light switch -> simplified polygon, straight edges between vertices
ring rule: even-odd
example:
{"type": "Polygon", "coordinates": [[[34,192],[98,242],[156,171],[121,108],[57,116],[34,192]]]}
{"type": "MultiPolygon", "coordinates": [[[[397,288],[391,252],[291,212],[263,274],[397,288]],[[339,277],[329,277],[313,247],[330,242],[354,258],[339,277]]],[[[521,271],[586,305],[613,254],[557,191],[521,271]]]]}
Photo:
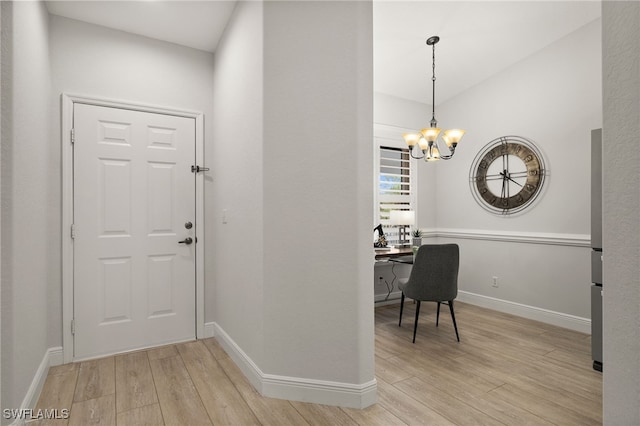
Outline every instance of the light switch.
{"type": "Polygon", "coordinates": [[[223,224],[227,224],[227,209],[223,209],[222,212],[222,222],[223,224]]]}

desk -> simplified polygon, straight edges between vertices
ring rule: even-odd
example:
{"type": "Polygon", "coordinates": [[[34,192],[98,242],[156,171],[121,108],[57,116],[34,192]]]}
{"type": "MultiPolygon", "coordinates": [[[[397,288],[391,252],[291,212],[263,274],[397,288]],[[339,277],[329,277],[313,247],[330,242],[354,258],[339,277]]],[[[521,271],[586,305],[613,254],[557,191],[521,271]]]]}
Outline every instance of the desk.
{"type": "Polygon", "coordinates": [[[385,249],[384,250],[378,249],[374,249],[374,255],[376,261],[381,260],[391,259],[404,256],[413,254],[412,247],[399,247],[401,248],[385,249]]]}
{"type": "Polygon", "coordinates": [[[414,261],[414,257],[412,253],[411,255],[405,255],[397,257],[391,258],[389,260],[390,262],[413,265],[414,261]]]}
{"type": "Polygon", "coordinates": [[[402,248],[397,248],[382,250],[375,250],[375,263],[378,264],[391,263],[391,272],[394,277],[389,277],[391,282],[390,283],[381,276],[379,278],[386,286],[386,296],[384,293],[376,295],[376,302],[386,302],[390,300],[400,299],[398,294],[391,298],[392,293],[395,288],[395,283],[399,277],[396,275],[395,266],[399,264],[412,265],[413,263],[413,252],[412,247],[400,247],[402,248]]]}

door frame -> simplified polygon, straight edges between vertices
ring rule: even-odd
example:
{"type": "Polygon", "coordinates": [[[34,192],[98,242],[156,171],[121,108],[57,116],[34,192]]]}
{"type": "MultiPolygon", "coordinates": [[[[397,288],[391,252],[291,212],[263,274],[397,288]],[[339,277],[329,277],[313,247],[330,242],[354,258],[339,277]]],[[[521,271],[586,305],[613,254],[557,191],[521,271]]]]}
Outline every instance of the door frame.
{"type": "MultiPolygon", "coordinates": [[[[66,93],[62,93],[61,98],[62,117],[61,121],[62,163],[62,306],[63,363],[68,363],[74,361],[73,346],[72,321],[74,317],[74,249],[71,229],[73,222],[73,146],[71,142],[71,131],[73,127],[73,110],[76,103],[154,113],[190,118],[195,119],[195,164],[204,167],[204,113],[198,112],[97,97],[66,93]]],[[[196,289],[195,294],[195,316],[196,339],[204,338],[205,329],[204,316],[204,189],[204,173],[196,173],[196,189],[195,193],[196,211],[196,231],[195,235],[197,242],[195,264],[196,289]]]]}

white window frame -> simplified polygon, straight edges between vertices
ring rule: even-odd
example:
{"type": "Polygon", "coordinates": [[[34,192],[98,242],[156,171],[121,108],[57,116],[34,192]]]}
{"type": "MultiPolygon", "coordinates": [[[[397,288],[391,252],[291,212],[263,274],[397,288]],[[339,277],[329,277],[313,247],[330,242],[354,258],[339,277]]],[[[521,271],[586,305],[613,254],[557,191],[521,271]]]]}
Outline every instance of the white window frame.
{"type": "MultiPolygon", "coordinates": [[[[407,149],[407,146],[402,137],[403,133],[411,132],[411,130],[393,126],[374,124],[374,176],[373,180],[374,202],[373,220],[376,227],[381,223],[384,228],[390,226],[388,220],[381,220],[379,215],[381,198],[379,188],[380,164],[380,148],[383,146],[394,148],[407,149]]],[[[417,209],[418,205],[417,200],[418,184],[417,161],[410,158],[410,194],[408,198],[409,204],[409,208],[415,212],[416,220],[419,217],[417,209]]],[[[388,228],[384,231],[390,245],[397,243],[398,235],[398,229],[390,230],[388,228]]],[[[377,233],[373,232],[373,239],[377,238],[377,233]]],[[[410,234],[407,238],[410,240],[410,234]]]]}

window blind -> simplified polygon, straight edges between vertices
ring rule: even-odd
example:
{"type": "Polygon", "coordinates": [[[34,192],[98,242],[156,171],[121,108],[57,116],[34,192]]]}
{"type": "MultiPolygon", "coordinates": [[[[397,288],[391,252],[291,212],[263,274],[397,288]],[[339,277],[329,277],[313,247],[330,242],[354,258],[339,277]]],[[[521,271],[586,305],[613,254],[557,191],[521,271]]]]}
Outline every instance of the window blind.
{"type": "Polygon", "coordinates": [[[411,160],[408,149],[380,145],[379,149],[377,209],[378,223],[382,224],[388,243],[392,245],[405,244],[409,242],[410,233],[406,231],[404,240],[399,242],[399,226],[389,224],[390,210],[412,210],[413,205],[412,186],[412,173],[411,160]]]}

